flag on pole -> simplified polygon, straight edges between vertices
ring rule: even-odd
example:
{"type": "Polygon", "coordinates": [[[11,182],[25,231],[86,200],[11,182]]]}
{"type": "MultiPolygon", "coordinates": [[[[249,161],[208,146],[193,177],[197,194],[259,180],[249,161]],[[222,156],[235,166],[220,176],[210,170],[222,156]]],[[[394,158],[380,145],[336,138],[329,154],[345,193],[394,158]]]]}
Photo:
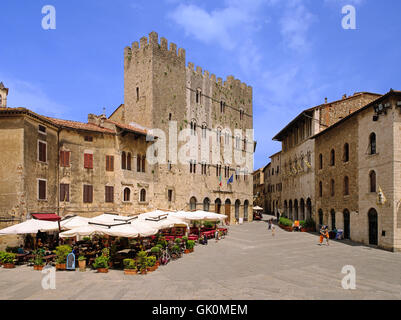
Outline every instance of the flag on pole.
{"type": "Polygon", "coordinates": [[[233,183],[233,173],[232,175],[227,182],[227,186],[228,185],[231,183],[233,183]]]}

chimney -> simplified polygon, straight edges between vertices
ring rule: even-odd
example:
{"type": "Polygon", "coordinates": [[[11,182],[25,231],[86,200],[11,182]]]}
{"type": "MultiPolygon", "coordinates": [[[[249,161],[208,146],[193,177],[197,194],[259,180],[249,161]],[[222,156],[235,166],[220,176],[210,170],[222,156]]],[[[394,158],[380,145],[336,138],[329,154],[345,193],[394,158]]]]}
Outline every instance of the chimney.
{"type": "Polygon", "coordinates": [[[344,94],[342,97],[342,99],[346,99],[347,98],[347,94],[344,94]]]}
{"type": "Polygon", "coordinates": [[[325,100],[325,104],[329,103],[328,102],[328,98],[326,96],[325,100]]]}

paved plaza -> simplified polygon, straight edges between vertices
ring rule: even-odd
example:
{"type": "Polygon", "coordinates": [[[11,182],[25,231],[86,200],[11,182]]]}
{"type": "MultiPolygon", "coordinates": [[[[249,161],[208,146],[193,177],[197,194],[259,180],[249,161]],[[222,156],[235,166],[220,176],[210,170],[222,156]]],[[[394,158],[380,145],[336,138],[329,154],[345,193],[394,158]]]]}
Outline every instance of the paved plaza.
{"type": "Polygon", "coordinates": [[[65,271],[56,273],[56,290],[43,290],[41,284],[43,275],[31,267],[22,266],[9,270],[0,268],[0,299],[234,299],[397,299],[401,299],[401,254],[388,252],[347,242],[331,242],[329,246],[318,246],[318,235],[303,233],[288,233],[277,228],[274,239],[264,220],[238,226],[231,226],[227,237],[217,243],[211,240],[207,246],[197,245],[194,252],[161,267],[157,271],[144,275],[126,276],[122,271],[110,270],[108,274],[98,274],[94,271],[81,272],[65,271]],[[353,265],[356,270],[356,290],[344,290],[341,285],[341,281],[345,275],[340,272],[345,265],[353,265]]]}

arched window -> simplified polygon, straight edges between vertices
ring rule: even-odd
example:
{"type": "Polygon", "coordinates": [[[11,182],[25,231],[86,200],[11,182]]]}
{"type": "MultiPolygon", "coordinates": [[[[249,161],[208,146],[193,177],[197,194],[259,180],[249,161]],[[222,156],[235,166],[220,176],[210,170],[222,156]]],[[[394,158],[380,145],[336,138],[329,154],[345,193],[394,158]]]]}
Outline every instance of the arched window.
{"type": "Polygon", "coordinates": [[[209,211],[210,207],[210,200],[209,198],[205,198],[203,202],[203,210],[205,211],[209,211]]]}
{"type": "Polygon", "coordinates": [[[145,202],[146,200],[146,191],[145,189],[141,189],[140,194],[140,202],[145,202]]]}
{"type": "Polygon", "coordinates": [[[323,155],[321,154],[319,154],[319,169],[323,169],[323,155]]]}
{"type": "Polygon", "coordinates": [[[141,172],[141,155],[139,154],[137,154],[137,172],[141,172]]]}
{"type": "Polygon", "coordinates": [[[192,120],[190,124],[191,131],[191,135],[195,136],[196,134],[196,129],[197,125],[195,120],[192,120]]]}
{"type": "Polygon", "coordinates": [[[126,154],[123,150],[121,158],[121,167],[124,171],[127,167],[126,164],[127,159],[126,158],[126,154]]]}
{"type": "Polygon", "coordinates": [[[190,211],[195,211],[196,209],[196,207],[197,201],[195,197],[191,197],[190,202],[190,211]]]}
{"type": "Polygon", "coordinates": [[[200,88],[199,87],[196,91],[196,103],[199,104],[201,103],[201,100],[202,92],[200,88]]]}
{"type": "Polygon", "coordinates": [[[236,200],[235,205],[235,217],[237,221],[239,221],[240,207],[240,200],[236,200]]]}
{"type": "Polygon", "coordinates": [[[344,179],[344,195],[349,195],[349,180],[348,176],[345,176],[344,179]]]}
{"type": "Polygon", "coordinates": [[[375,133],[371,133],[369,137],[369,145],[370,153],[371,155],[376,154],[376,135],[375,133]]]}
{"type": "Polygon", "coordinates": [[[224,113],[225,111],[225,102],[224,101],[220,101],[220,109],[221,113],[224,113]]]}
{"type": "Polygon", "coordinates": [[[127,161],[126,159],[127,163],[127,170],[131,170],[131,159],[132,161],[131,153],[128,153],[127,156],[127,161]]]}
{"type": "Polygon", "coordinates": [[[319,225],[322,226],[323,224],[323,213],[322,209],[319,209],[318,212],[319,221],[319,225]]]}
{"type": "Polygon", "coordinates": [[[247,200],[245,200],[244,205],[244,221],[248,221],[248,211],[249,201],[247,200]]]}
{"type": "Polygon", "coordinates": [[[331,179],[330,186],[330,190],[331,196],[334,196],[335,194],[335,183],[334,179],[331,179]]]}
{"type": "Polygon", "coordinates": [[[221,201],[218,197],[215,201],[215,211],[216,213],[220,213],[221,211],[221,201]]]}
{"type": "Polygon", "coordinates": [[[333,231],[336,227],[336,215],[334,209],[332,209],[331,212],[331,228],[333,231]]]}
{"type": "Polygon", "coordinates": [[[128,187],[124,189],[124,201],[126,202],[130,201],[130,190],[128,187]]]}
{"type": "Polygon", "coordinates": [[[348,162],[349,160],[349,145],[347,142],[344,146],[344,150],[343,159],[344,162],[348,162]]]}
{"type": "Polygon", "coordinates": [[[330,155],[330,164],[331,166],[335,166],[335,153],[334,149],[332,149],[330,155]]]}
{"type": "Polygon", "coordinates": [[[206,124],[202,124],[202,138],[206,139],[207,137],[207,126],[206,124]]]}
{"type": "Polygon", "coordinates": [[[376,175],[375,171],[372,170],[369,174],[370,184],[369,183],[370,191],[371,192],[376,192],[376,175]]]}
{"type": "Polygon", "coordinates": [[[142,169],[141,167],[142,171],[142,172],[146,172],[145,168],[146,170],[146,156],[144,156],[146,155],[142,156],[142,169]]]}
{"type": "Polygon", "coordinates": [[[319,197],[322,197],[323,195],[323,188],[322,181],[320,181],[319,184],[319,197]]]}

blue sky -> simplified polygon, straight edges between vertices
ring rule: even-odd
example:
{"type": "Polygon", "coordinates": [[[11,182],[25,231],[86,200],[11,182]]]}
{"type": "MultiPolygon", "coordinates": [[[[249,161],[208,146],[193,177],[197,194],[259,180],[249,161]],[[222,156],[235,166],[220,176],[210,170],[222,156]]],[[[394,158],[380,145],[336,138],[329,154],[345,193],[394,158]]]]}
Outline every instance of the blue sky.
{"type": "Polygon", "coordinates": [[[254,88],[254,119],[255,135],[258,142],[255,158],[255,168],[263,166],[269,161],[268,156],[280,150],[280,143],[271,140],[274,135],[303,109],[323,103],[325,98],[335,100],[358,91],[387,92],[390,88],[401,89],[401,43],[398,38],[401,33],[401,2],[397,0],[224,0],[220,1],[136,0],[88,0],[84,1],[66,0],[2,0],[0,26],[2,32],[0,48],[0,81],[10,88],[8,105],[27,107],[41,114],[86,122],[88,113],[101,114],[104,106],[108,115],[123,101],[123,48],[152,31],[186,49],[187,62],[192,62],[222,78],[231,74],[254,88]],[[355,5],[357,30],[344,30],[341,25],[343,15],[340,9],[347,4],[355,5]],[[42,30],[42,7],[49,4],[56,6],[56,30],[42,30]]]}

